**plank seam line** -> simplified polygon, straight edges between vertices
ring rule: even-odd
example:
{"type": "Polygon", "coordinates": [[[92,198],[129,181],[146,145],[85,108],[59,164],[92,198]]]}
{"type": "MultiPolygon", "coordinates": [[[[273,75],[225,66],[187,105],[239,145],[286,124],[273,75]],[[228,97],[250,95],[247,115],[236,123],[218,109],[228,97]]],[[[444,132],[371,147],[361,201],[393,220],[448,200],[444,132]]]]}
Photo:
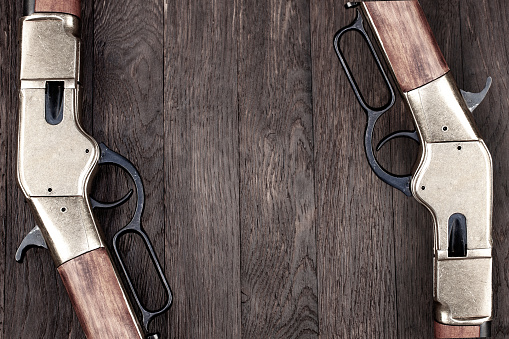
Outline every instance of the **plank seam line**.
{"type": "MultiPolygon", "coordinates": [[[[165,115],[166,109],[165,101],[166,99],[166,89],[165,82],[166,78],[165,55],[166,30],[167,16],[167,8],[165,5],[165,1],[161,0],[162,4],[162,61],[161,65],[162,69],[162,100],[163,128],[163,199],[163,231],[164,237],[163,258],[163,272],[168,275],[166,261],[167,253],[167,240],[166,233],[168,226],[167,218],[168,214],[167,209],[167,205],[165,201],[167,183],[169,180],[165,174],[167,173],[167,163],[165,157],[167,149],[167,144],[165,139],[167,127],[166,114],[165,115]]],[[[168,314],[165,319],[169,319],[168,314]]]]}
{"type": "Polygon", "coordinates": [[[395,328],[397,337],[399,337],[398,335],[399,329],[398,318],[399,320],[398,313],[398,286],[397,279],[398,281],[397,272],[397,262],[396,257],[397,259],[396,243],[397,245],[396,238],[396,224],[394,200],[394,191],[395,190],[391,189],[392,200],[392,208],[393,214],[392,212],[393,234],[393,251],[394,273],[394,281],[395,287],[394,285],[395,295],[395,306],[396,310],[395,315],[395,323],[396,327],[395,328]]]}
{"type": "Polygon", "coordinates": [[[460,40],[460,48],[461,54],[462,56],[460,60],[461,62],[462,79],[462,83],[463,83],[461,87],[465,88],[465,82],[464,75],[466,74],[465,71],[464,66],[463,49],[463,41],[462,22],[462,18],[463,16],[461,10],[461,1],[458,1],[458,8],[459,20],[460,40]]]}
{"type": "Polygon", "coordinates": [[[235,26],[234,30],[236,45],[235,53],[236,65],[236,86],[237,116],[237,172],[238,186],[237,190],[238,229],[239,231],[237,240],[239,264],[238,275],[239,289],[237,297],[237,316],[239,328],[237,329],[241,339],[242,337],[243,328],[242,305],[242,226],[241,195],[241,187],[242,183],[241,176],[241,132],[240,115],[241,117],[239,78],[239,54],[239,41],[241,37],[241,32],[240,25],[240,17],[237,13],[237,8],[238,2],[234,0],[234,16],[231,23],[235,26]]]}
{"type": "Polygon", "coordinates": [[[313,81],[314,77],[313,68],[313,35],[311,14],[312,12],[311,1],[308,1],[308,19],[309,41],[309,54],[308,54],[310,62],[310,83],[311,125],[312,156],[313,172],[312,170],[313,180],[313,190],[314,206],[313,219],[315,238],[315,267],[314,271],[316,280],[316,297],[317,315],[316,320],[318,337],[320,337],[320,306],[319,304],[321,287],[318,271],[319,234],[318,229],[318,208],[319,204],[317,194],[318,196],[318,191],[316,181],[316,164],[315,151],[316,153],[315,126],[314,122],[315,114],[314,110],[313,81]]]}
{"type": "MultiPolygon", "coordinates": [[[[12,212],[12,204],[10,210],[7,205],[8,199],[8,190],[6,189],[3,192],[5,204],[4,203],[5,211],[5,215],[3,219],[4,233],[3,245],[4,270],[6,270],[7,256],[7,235],[7,231],[8,219],[12,221],[11,213],[7,213],[8,211],[12,212]]],[[[0,306],[4,309],[2,313],[3,317],[1,325],[3,338],[6,330],[5,326],[6,320],[5,306],[6,296],[6,280],[4,274],[2,295],[3,305],[0,306]]],[[[10,158],[10,139],[7,134],[5,141],[6,142],[5,163],[7,165],[10,158]]],[[[7,86],[8,93],[7,97],[10,102],[7,106],[12,108],[15,99],[13,98],[14,94],[12,90],[12,86],[7,86]]],[[[16,41],[14,38],[13,29],[17,31],[17,25],[13,25],[10,21],[9,30],[9,34],[7,35],[7,39],[13,39],[10,41],[16,41]]],[[[15,6],[10,5],[12,10],[8,12],[12,14],[13,10],[17,15],[16,10],[22,2],[17,1],[15,6]]],[[[9,170],[10,166],[6,166],[5,187],[6,188],[8,183],[7,177],[11,171],[9,170]]],[[[9,44],[7,48],[8,54],[12,56],[13,55],[13,44],[9,44]]],[[[7,119],[6,124],[9,125],[13,115],[11,114],[9,119],[7,119]]],[[[12,70],[18,68],[14,67],[11,69],[10,76],[12,76],[12,70]]],[[[15,80],[14,85],[17,89],[17,83],[15,80]]],[[[14,62],[11,56],[10,63],[14,62]]],[[[18,119],[16,113],[15,116],[14,120],[18,119]]],[[[5,5],[9,7],[9,4],[5,5]]],[[[12,15],[11,17],[8,19],[12,19],[12,15]]]]}

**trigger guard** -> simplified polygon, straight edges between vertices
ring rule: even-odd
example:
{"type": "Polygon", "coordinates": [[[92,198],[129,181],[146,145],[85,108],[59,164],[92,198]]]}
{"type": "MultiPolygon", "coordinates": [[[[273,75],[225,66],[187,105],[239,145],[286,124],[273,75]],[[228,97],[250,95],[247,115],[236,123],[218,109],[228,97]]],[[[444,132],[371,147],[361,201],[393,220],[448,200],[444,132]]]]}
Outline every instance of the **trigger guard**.
{"type": "Polygon", "coordinates": [[[365,132],[365,153],[369,164],[374,173],[383,181],[393,187],[401,191],[407,196],[412,196],[410,186],[412,175],[408,175],[404,176],[395,175],[385,170],[378,162],[375,157],[372,143],[372,139],[374,127],[379,116],[373,115],[368,115],[368,121],[365,132]]]}
{"type": "Polygon", "coordinates": [[[364,28],[361,12],[358,9],[356,19],[348,26],[335,33],[333,46],[353,90],[356,98],[367,116],[367,122],[364,141],[365,145],[365,153],[369,164],[374,173],[384,182],[400,190],[407,196],[412,196],[410,186],[411,176],[397,176],[386,171],[376,160],[372,144],[372,137],[375,124],[378,118],[386,112],[394,105],[396,97],[393,89],[367,33],[364,28]],[[346,61],[340,46],[340,41],[343,35],[351,31],[355,31],[361,34],[365,42],[367,43],[371,53],[390,93],[390,99],[386,104],[378,108],[372,107],[365,101],[352,73],[346,61]]]}

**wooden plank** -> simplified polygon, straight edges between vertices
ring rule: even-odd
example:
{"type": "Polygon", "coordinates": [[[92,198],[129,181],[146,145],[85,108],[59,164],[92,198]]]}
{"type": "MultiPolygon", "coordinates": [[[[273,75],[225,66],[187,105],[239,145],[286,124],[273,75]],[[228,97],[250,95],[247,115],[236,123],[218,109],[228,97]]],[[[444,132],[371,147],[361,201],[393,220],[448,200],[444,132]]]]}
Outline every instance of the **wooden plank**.
{"type": "MultiPolygon", "coordinates": [[[[142,223],[163,265],[166,251],[164,234],[167,223],[164,217],[164,182],[169,179],[164,172],[164,136],[163,93],[164,89],[163,58],[164,13],[162,0],[130,0],[123,2],[121,6],[113,2],[95,2],[93,22],[93,110],[86,114],[93,114],[93,136],[132,161],[137,168],[142,178],[145,190],[145,206],[142,223]]],[[[139,237],[127,236],[121,240],[121,251],[131,277],[143,303],[153,309],[161,306],[166,297],[143,243],[139,237]]],[[[123,173],[119,173],[110,168],[100,174],[95,186],[98,197],[110,201],[124,195],[127,191],[129,185],[133,186],[123,173]]],[[[129,222],[134,212],[136,200],[132,198],[127,205],[111,211],[101,211],[97,213],[99,222],[103,226],[109,245],[114,233],[129,222]]],[[[149,328],[160,333],[163,338],[169,336],[165,325],[168,315],[155,319],[149,328]]]]}
{"type": "MultiPolygon", "coordinates": [[[[8,214],[9,203],[8,180],[10,171],[9,166],[9,151],[8,146],[11,139],[10,126],[10,121],[15,120],[13,112],[15,96],[15,90],[13,85],[15,82],[16,70],[13,66],[13,45],[10,40],[15,37],[16,25],[16,21],[13,20],[16,9],[11,2],[2,2],[0,5],[0,13],[3,13],[4,19],[0,21],[0,37],[0,86],[3,90],[0,93],[0,149],[4,150],[0,156],[0,242],[5,245],[7,241],[6,236],[6,229],[9,225],[10,218],[8,214]]],[[[5,247],[0,254],[0,337],[3,338],[5,319],[4,320],[5,300],[5,294],[6,254],[5,247]]]]}
{"type": "Polygon", "coordinates": [[[309,5],[307,1],[296,0],[283,2],[268,0],[254,3],[249,1],[237,1],[239,34],[238,38],[239,60],[238,66],[240,153],[240,201],[242,299],[242,337],[247,338],[314,338],[318,337],[314,186],[313,167],[313,129],[312,121],[309,5]]]}
{"type": "Polygon", "coordinates": [[[235,23],[236,7],[232,1],[178,1],[169,1],[165,9],[165,174],[165,193],[166,218],[169,222],[166,232],[166,258],[168,275],[174,291],[174,304],[167,327],[172,338],[240,338],[240,261],[238,143],[236,27],[235,23]]]}
{"type": "MultiPolygon", "coordinates": [[[[341,3],[333,1],[311,1],[311,11],[315,153],[315,171],[317,214],[320,335],[325,338],[397,338],[399,314],[397,295],[396,259],[395,254],[396,246],[393,196],[401,194],[382,182],[372,173],[364,154],[364,131],[366,124],[366,116],[357,102],[332,46],[332,39],[337,31],[352,22],[355,17],[355,10],[346,10],[341,3]]],[[[387,101],[388,95],[367,47],[359,35],[353,34],[345,37],[341,45],[363,94],[368,102],[382,105],[387,101]]],[[[395,129],[391,113],[383,117],[378,123],[375,132],[375,140],[395,129]]],[[[396,170],[391,164],[391,144],[377,155],[382,165],[391,170],[396,170]]],[[[400,112],[402,107],[396,106],[396,112],[400,112]]]]}
{"type": "Polygon", "coordinates": [[[484,86],[487,76],[492,76],[493,82],[490,91],[484,101],[474,112],[474,118],[487,145],[492,155],[494,172],[493,241],[494,271],[493,275],[494,293],[494,318],[492,328],[493,338],[502,338],[507,337],[509,325],[509,289],[507,273],[509,269],[509,245],[506,240],[509,235],[509,230],[507,226],[509,198],[507,194],[507,179],[509,175],[509,150],[507,146],[509,141],[507,114],[509,110],[509,98],[508,94],[509,82],[509,53],[508,46],[509,24],[507,20],[509,9],[505,1],[482,1],[460,2],[461,23],[462,53],[464,79],[463,88],[468,91],[478,91],[484,86]]]}

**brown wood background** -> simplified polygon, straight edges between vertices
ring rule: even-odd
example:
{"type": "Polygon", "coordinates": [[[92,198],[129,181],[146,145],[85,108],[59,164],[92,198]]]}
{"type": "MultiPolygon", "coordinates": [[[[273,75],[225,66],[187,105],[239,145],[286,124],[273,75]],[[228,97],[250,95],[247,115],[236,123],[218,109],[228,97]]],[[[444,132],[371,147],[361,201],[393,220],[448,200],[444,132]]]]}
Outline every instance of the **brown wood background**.
{"type": "MultiPolygon", "coordinates": [[[[355,12],[343,9],[344,0],[215,0],[150,0],[97,1],[83,1],[84,128],[96,138],[130,158],[142,174],[147,195],[143,224],[152,239],[174,292],[174,304],[169,313],[151,325],[166,338],[432,338],[432,220],[425,208],[377,179],[365,161],[362,145],[365,116],[358,105],[332,48],[333,33],[353,20],[355,12]]],[[[508,194],[509,154],[508,116],[509,112],[509,7],[504,0],[420,1],[457,83],[466,90],[479,91],[490,74],[494,84],[484,103],[475,110],[475,118],[494,159],[494,338],[509,338],[509,198],[508,194]]],[[[5,338],[85,338],[48,252],[31,250],[22,265],[14,262],[15,249],[34,222],[16,182],[17,78],[17,22],[21,14],[21,1],[0,1],[0,240],[0,337],[5,338]]],[[[131,237],[124,242],[125,255],[144,300],[152,307],[161,306],[164,295],[139,241],[131,237]]],[[[358,36],[350,36],[344,48],[366,96],[372,102],[383,102],[386,95],[367,51],[358,36]]],[[[378,154],[385,167],[399,173],[409,172],[418,148],[410,141],[394,141],[378,154]]],[[[96,180],[94,196],[112,200],[127,190],[128,181],[122,173],[108,167],[96,180]]],[[[400,102],[378,123],[377,138],[397,129],[411,127],[410,115],[400,102]]],[[[132,203],[117,210],[96,212],[108,238],[129,220],[134,207],[132,203]]]]}

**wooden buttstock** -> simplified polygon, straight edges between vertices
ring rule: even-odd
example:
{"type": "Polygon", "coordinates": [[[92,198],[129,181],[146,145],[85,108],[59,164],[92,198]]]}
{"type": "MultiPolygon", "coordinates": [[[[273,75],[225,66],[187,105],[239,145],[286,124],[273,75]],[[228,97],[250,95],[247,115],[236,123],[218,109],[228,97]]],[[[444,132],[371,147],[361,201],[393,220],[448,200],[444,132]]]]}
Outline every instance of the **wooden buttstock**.
{"type": "Polygon", "coordinates": [[[455,326],[445,325],[434,321],[434,335],[436,339],[469,338],[486,338],[491,336],[490,322],[483,323],[482,325],[474,326],[455,326]]]}
{"type": "Polygon", "coordinates": [[[84,254],[59,266],[58,271],[63,281],[81,325],[88,339],[113,338],[143,338],[141,328],[118,278],[107,250],[100,248],[84,254]]]}
{"type": "Polygon", "coordinates": [[[378,38],[381,47],[402,91],[407,92],[430,82],[440,77],[449,71],[447,64],[439,48],[429,25],[417,0],[413,1],[391,1],[363,2],[363,8],[371,26],[378,38]]]}
{"type": "Polygon", "coordinates": [[[80,17],[81,9],[80,0],[35,0],[35,12],[54,12],[71,14],[80,17]]]}

